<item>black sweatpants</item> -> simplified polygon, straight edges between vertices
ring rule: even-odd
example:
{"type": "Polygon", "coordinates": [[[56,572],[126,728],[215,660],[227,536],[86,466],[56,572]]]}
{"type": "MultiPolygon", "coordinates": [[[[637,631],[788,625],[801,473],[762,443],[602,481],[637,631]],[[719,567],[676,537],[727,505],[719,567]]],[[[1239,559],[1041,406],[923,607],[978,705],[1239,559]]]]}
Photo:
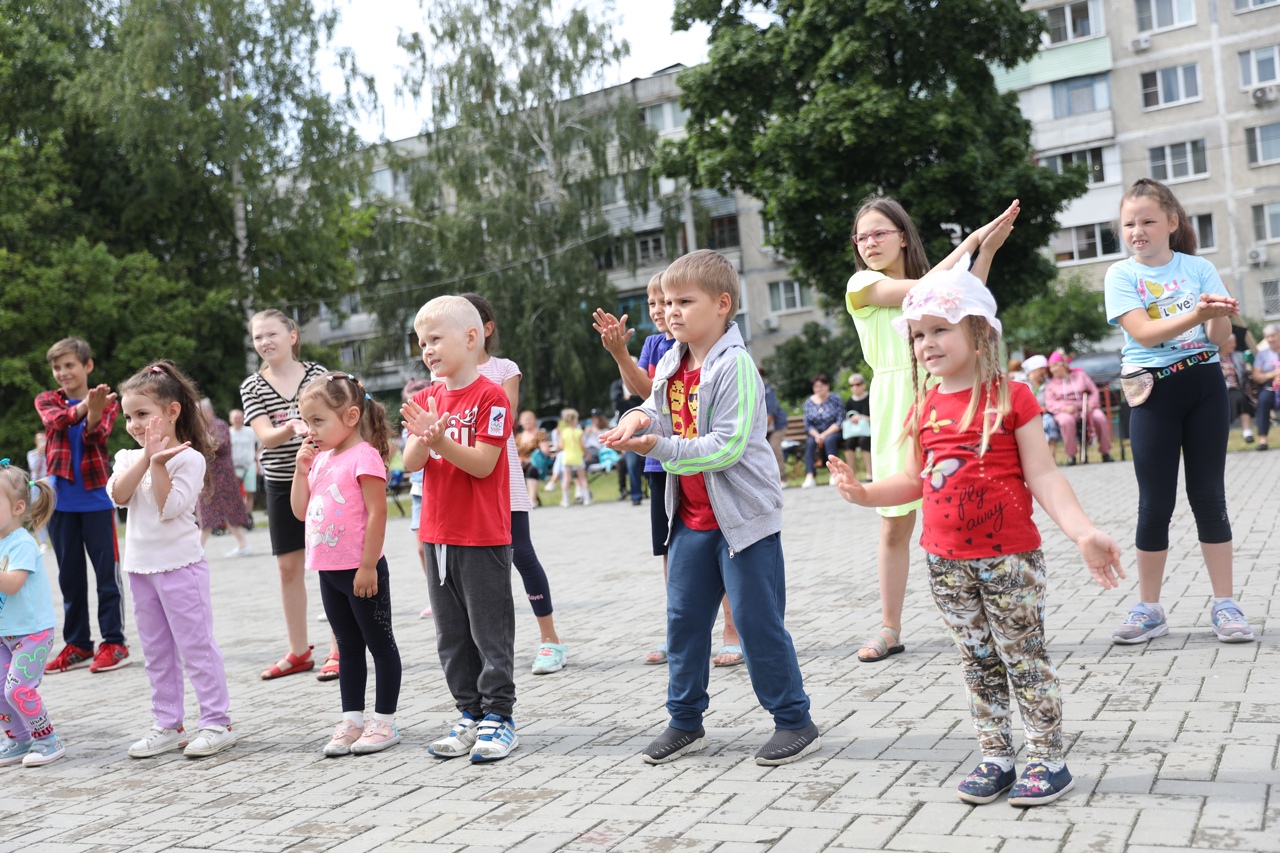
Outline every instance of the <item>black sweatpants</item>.
{"type": "Polygon", "coordinates": [[[401,684],[402,664],[392,627],[388,566],[385,557],[376,564],[378,593],[370,598],[356,597],[353,586],[356,569],[319,571],[321,597],[329,624],[334,634],[340,654],[339,683],[343,712],[364,711],[366,706],[367,664],[365,654],[366,647],[375,662],[375,713],[391,715],[396,711],[401,684]]]}

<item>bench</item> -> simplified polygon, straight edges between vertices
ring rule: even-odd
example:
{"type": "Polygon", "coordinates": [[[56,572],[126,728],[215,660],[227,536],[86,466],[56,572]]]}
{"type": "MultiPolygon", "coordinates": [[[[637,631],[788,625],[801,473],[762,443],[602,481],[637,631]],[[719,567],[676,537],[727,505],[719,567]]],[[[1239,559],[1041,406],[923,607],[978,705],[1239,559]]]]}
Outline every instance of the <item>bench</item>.
{"type": "Polygon", "coordinates": [[[404,470],[397,469],[389,472],[386,488],[386,494],[390,496],[402,518],[406,515],[406,511],[399,497],[410,489],[410,483],[404,470]]]}

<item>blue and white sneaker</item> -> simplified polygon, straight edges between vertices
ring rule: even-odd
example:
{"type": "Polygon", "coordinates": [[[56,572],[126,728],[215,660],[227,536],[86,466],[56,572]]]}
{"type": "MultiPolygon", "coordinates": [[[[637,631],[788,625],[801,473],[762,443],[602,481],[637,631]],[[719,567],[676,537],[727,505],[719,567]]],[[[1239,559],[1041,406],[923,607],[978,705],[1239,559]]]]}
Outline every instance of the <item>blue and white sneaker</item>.
{"type": "Polygon", "coordinates": [[[447,759],[470,755],[477,739],[478,731],[478,722],[469,714],[464,711],[461,720],[452,727],[448,735],[431,743],[428,749],[429,754],[435,757],[447,759]]]}
{"type": "Polygon", "coordinates": [[[1059,771],[1051,771],[1044,763],[1032,762],[1026,765],[1021,776],[1010,791],[1008,802],[1013,806],[1036,806],[1052,802],[1074,788],[1074,780],[1065,764],[1059,771]]]}
{"type": "Polygon", "coordinates": [[[479,723],[476,741],[471,751],[471,762],[476,763],[500,760],[508,756],[518,745],[518,740],[513,719],[490,713],[479,723]]]}
{"type": "Polygon", "coordinates": [[[22,763],[25,756],[30,749],[33,741],[30,737],[24,740],[15,740],[4,738],[0,747],[0,766],[22,763]]]}
{"type": "Polygon", "coordinates": [[[1220,641],[1226,643],[1250,642],[1255,639],[1254,635],[1238,604],[1231,599],[1227,599],[1222,602],[1214,605],[1211,611],[1211,618],[1214,631],[1220,641]]]}
{"type": "Polygon", "coordinates": [[[1157,611],[1140,602],[1132,607],[1123,623],[1112,631],[1113,642],[1117,644],[1138,644],[1169,633],[1164,611],[1157,611]]]}
{"type": "Polygon", "coordinates": [[[25,767],[38,766],[50,763],[62,757],[66,751],[64,746],[56,735],[50,735],[46,737],[33,739],[27,752],[23,758],[22,762],[25,767]]]}
{"type": "Polygon", "coordinates": [[[553,673],[562,670],[567,663],[567,645],[545,642],[540,647],[532,665],[532,674],[537,675],[553,673]]]}
{"type": "Polygon", "coordinates": [[[959,799],[972,804],[989,804],[1012,787],[1017,779],[1016,771],[1012,766],[1006,770],[996,763],[984,760],[959,784],[957,791],[959,799]]]}

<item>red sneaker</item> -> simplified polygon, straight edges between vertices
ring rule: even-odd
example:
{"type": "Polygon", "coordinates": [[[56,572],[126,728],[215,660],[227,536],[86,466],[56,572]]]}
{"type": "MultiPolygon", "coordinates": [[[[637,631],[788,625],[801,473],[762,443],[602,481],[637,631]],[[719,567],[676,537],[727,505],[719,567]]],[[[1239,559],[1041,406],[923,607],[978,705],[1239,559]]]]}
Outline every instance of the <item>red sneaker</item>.
{"type": "Polygon", "coordinates": [[[98,651],[90,667],[90,671],[94,673],[110,671],[122,668],[131,664],[128,649],[122,645],[104,642],[99,645],[98,651]]]}
{"type": "Polygon", "coordinates": [[[84,649],[67,643],[57,657],[47,663],[43,671],[47,674],[67,671],[89,665],[93,656],[92,649],[84,649]]]}

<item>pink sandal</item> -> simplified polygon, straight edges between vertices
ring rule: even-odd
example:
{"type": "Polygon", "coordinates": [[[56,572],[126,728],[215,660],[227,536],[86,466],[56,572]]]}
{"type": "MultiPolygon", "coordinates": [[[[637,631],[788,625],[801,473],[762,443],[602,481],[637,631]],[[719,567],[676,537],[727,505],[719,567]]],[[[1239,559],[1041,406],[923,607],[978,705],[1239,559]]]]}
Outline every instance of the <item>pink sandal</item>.
{"type": "Polygon", "coordinates": [[[311,656],[313,646],[309,646],[308,650],[302,655],[295,655],[291,652],[286,655],[284,659],[288,665],[287,668],[281,669],[278,663],[274,663],[260,675],[262,680],[271,680],[293,674],[309,671],[314,668],[314,661],[311,656]]]}

